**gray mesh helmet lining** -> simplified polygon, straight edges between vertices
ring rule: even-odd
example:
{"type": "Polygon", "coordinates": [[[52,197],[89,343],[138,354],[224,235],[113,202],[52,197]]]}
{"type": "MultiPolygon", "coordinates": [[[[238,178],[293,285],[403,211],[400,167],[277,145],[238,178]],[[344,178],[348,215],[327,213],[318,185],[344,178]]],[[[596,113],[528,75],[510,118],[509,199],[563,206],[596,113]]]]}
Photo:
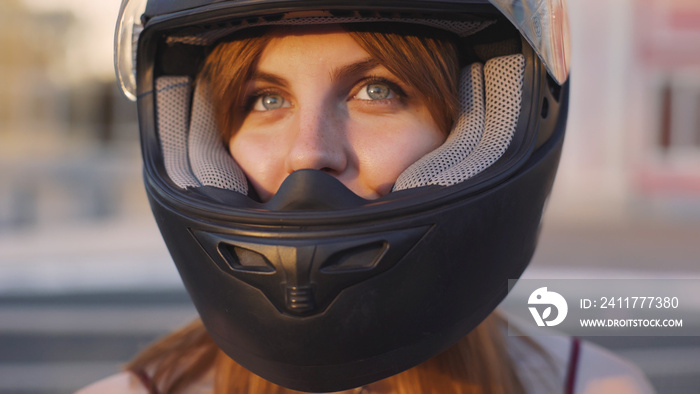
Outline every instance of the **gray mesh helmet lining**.
{"type": "Polygon", "coordinates": [[[463,70],[459,96],[461,101],[461,112],[455,127],[444,144],[412,165],[400,175],[394,187],[395,191],[415,187],[430,185],[450,186],[467,180],[491,165],[503,155],[513,138],[521,106],[523,80],[525,61],[524,56],[519,54],[490,59],[486,63],[481,73],[481,64],[471,65],[471,72],[467,69],[463,70]]]}
{"type": "Polygon", "coordinates": [[[202,186],[194,175],[189,164],[187,139],[189,134],[189,121],[191,90],[192,85],[190,77],[160,77],[156,82],[156,105],[158,132],[166,171],[173,182],[178,186],[182,188],[202,186]]]}
{"type": "Polygon", "coordinates": [[[165,168],[172,181],[179,187],[184,189],[189,187],[210,186],[231,190],[244,194],[248,193],[248,185],[244,174],[224,147],[217,129],[212,106],[204,88],[200,85],[196,88],[191,108],[190,103],[192,83],[189,77],[168,76],[158,78],[156,85],[156,102],[159,136],[164,159],[165,168]]]}
{"type": "Polygon", "coordinates": [[[483,79],[483,66],[479,63],[475,63],[462,69],[459,92],[460,112],[454,128],[443,145],[434,150],[412,165],[401,174],[394,185],[394,190],[401,190],[418,186],[419,185],[429,185],[436,175],[443,173],[458,164],[472,152],[479,142],[482,134],[485,114],[485,109],[483,79]]]}
{"type": "MultiPolygon", "coordinates": [[[[523,55],[518,54],[489,59],[484,66],[475,63],[463,69],[460,84],[461,111],[455,126],[444,144],[412,165],[400,175],[394,187],[394,191],[429,185],[450,186],[467,180],[491,165],[503,155],[512,140],[520,111],[525,60],[523,55]]],[[[178,187],[185,188],[206,185],[248,194],[247,181],[243,173],[224,147],[215,124],[212,107],[203,88],[195,89],[190,117],[191,78],[168,76],[157,78],[156,91],[158,130],[167,173],[178,187]]]]}
{"type": "Polygon", "coordinates": [[[196,89],[192,109],[189,142],[188,140],[189,157],[193,172],[203,185],[232,190],[245,194],[249,191],[246,178],[243,172],[223,145],[215,120],[213,106],[210,101],[204,84],[199,84],[196,89]]]}

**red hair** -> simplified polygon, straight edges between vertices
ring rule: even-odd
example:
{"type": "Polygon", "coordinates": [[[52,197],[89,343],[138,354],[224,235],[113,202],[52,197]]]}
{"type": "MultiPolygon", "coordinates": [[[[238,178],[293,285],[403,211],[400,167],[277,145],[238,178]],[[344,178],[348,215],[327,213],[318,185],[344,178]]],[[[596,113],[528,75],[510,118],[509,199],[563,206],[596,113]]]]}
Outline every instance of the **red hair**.
{"type": "MultiPolygon", "coordinates": [[[[459,63],[456,45],[448,37],[446,33],[422,27],[400,28],[382,25],[380,32],[374,24],[365,25],[343,25],[350,35],[368,54],[376,59],[398,78],[413,87],[425,104],[437,125],[445,134],[449,133],[456,118],[459,106],[457,88],[459,76],[459,63]]],[[[219,43],[206,60],[198,81],[207,84],[215,111],[215,117],[225,144],[240,126],[243,115],[245,85],[251,78],[261,54],[271,38],[272,34],[261,34],[259,30],[256,34],[247,33],[245,37],[238,36],[236,40],[219,43]]]]}
{"type": "MultiPolygon", "coordinates": [[[[497,315],[493,314],[453,346],[439,355],[413,368],[383,380],[364,386],[370,393],[430,394],[515,394],[524,392],[507,351],[502,331],[504,322],[497,315]]],[[[151,345],[126,366],[127,371],[144,371],[150,375],[153,387],[148,388],[151,392],[182,393],[213,370],[214,376],[214,394],[294,394],[299,392],[276,385],[250,372],[223,353],[209,336],[200,319],[167,336],[151,345]]]]}

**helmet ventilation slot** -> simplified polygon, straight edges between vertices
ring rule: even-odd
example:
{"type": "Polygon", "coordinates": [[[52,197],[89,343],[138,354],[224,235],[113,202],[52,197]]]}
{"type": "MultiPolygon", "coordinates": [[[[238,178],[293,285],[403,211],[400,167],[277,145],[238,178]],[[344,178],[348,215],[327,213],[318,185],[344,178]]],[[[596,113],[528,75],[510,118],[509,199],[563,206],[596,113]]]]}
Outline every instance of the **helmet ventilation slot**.
{"type": "Polygon", "coordinates": [[[548,117],[549,111],[549,102],[547,98],[545,97],[544,97],[542,102],[541,111],[541,116],[544,120],[545,119],[548,117]]]}
{"type": "Polygon", "coordinates": [[[219,250],[232,270],[260,273],[273,273],[276,271],[272,264],[262,255],[254,251],[237,246],[224,243],[219,243],[219,250]]]}
{"type": "Polygon", "coordinates": [[[560,101],[562,87],[548,74],[550,73],[546,73],[546,82],[549,89],[549,91],[551,95],[556,102],[560,101]]]}

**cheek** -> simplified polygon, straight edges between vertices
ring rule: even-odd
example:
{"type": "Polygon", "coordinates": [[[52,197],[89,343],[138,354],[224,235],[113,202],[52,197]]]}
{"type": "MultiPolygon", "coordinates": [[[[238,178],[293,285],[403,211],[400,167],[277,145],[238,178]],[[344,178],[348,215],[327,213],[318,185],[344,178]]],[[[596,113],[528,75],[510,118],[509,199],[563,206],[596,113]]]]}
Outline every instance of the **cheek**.
{"type": "Polygon", "coordinates": [[[280,176],[282,164],[278,156],[275,152],[278,152],[280,147],[274,144],[275,140],[262,136],[253,135],[243,132],[235,135],[229,142],[229,149],[231,154],[245,174],[248,179],[254,187],[261,199],[266,200],[272,196],[281,182],[280,176]]]}
{"type": "Polygon", "coordinates": [[[400,174],[411,165],[425,155],[440,146],[444,141],[446,136],[439,130],[430,117],[426,119],[420,116],[409,116],[404,118],[376,120],[368,124],[357,124],[354,143],[360,169],[359,175],[363,183],[374,190],[380,195],[384,195],[388,193],[400,174]]]}

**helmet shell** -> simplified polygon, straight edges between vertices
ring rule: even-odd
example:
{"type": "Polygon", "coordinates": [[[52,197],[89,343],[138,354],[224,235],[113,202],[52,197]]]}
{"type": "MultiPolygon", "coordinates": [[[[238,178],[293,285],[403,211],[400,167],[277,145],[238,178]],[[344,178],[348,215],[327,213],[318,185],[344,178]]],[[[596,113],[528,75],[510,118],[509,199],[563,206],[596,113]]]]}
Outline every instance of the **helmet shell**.
{"type": "Polygon", "coordinates": [[[508,280],[520,277],[534,253],[542,212],[553,183],[563,141],[568,105],[568,82],[561,86],[554,82],[526,40],[520,41],[525,62],[522,103],[513,141],[499,161],[467,181],[451,186],[425,186],[393,193],[374,201],[350,198],[339,183],[317,171],[301,171],[290,176],[270,204],[258,204],[241,194],[204,187],[183,189],[174,184],[164,166],[158,131],[154,86],[158,75],[195,74],[199,63],[178,61],[186,57],[203,58],[207,49],[166,45],[166,37],[174,31],[208,29],[221,24],[269,18],[285,13],[318,9],[376,14],[451,17],[498,16],[498,11],[486,1],[424,1],[344,2],[273,1],[151,0],[147,5],[138,48],[138,101],[146,189],[156,221],[185,285],[211,337],[225,353],[252,372],[272,382],[296,390],[311,392],[338,391],[356,387],[402,372],[442,352],[472,330],[491,313],[508,293],[508,280]]]}

